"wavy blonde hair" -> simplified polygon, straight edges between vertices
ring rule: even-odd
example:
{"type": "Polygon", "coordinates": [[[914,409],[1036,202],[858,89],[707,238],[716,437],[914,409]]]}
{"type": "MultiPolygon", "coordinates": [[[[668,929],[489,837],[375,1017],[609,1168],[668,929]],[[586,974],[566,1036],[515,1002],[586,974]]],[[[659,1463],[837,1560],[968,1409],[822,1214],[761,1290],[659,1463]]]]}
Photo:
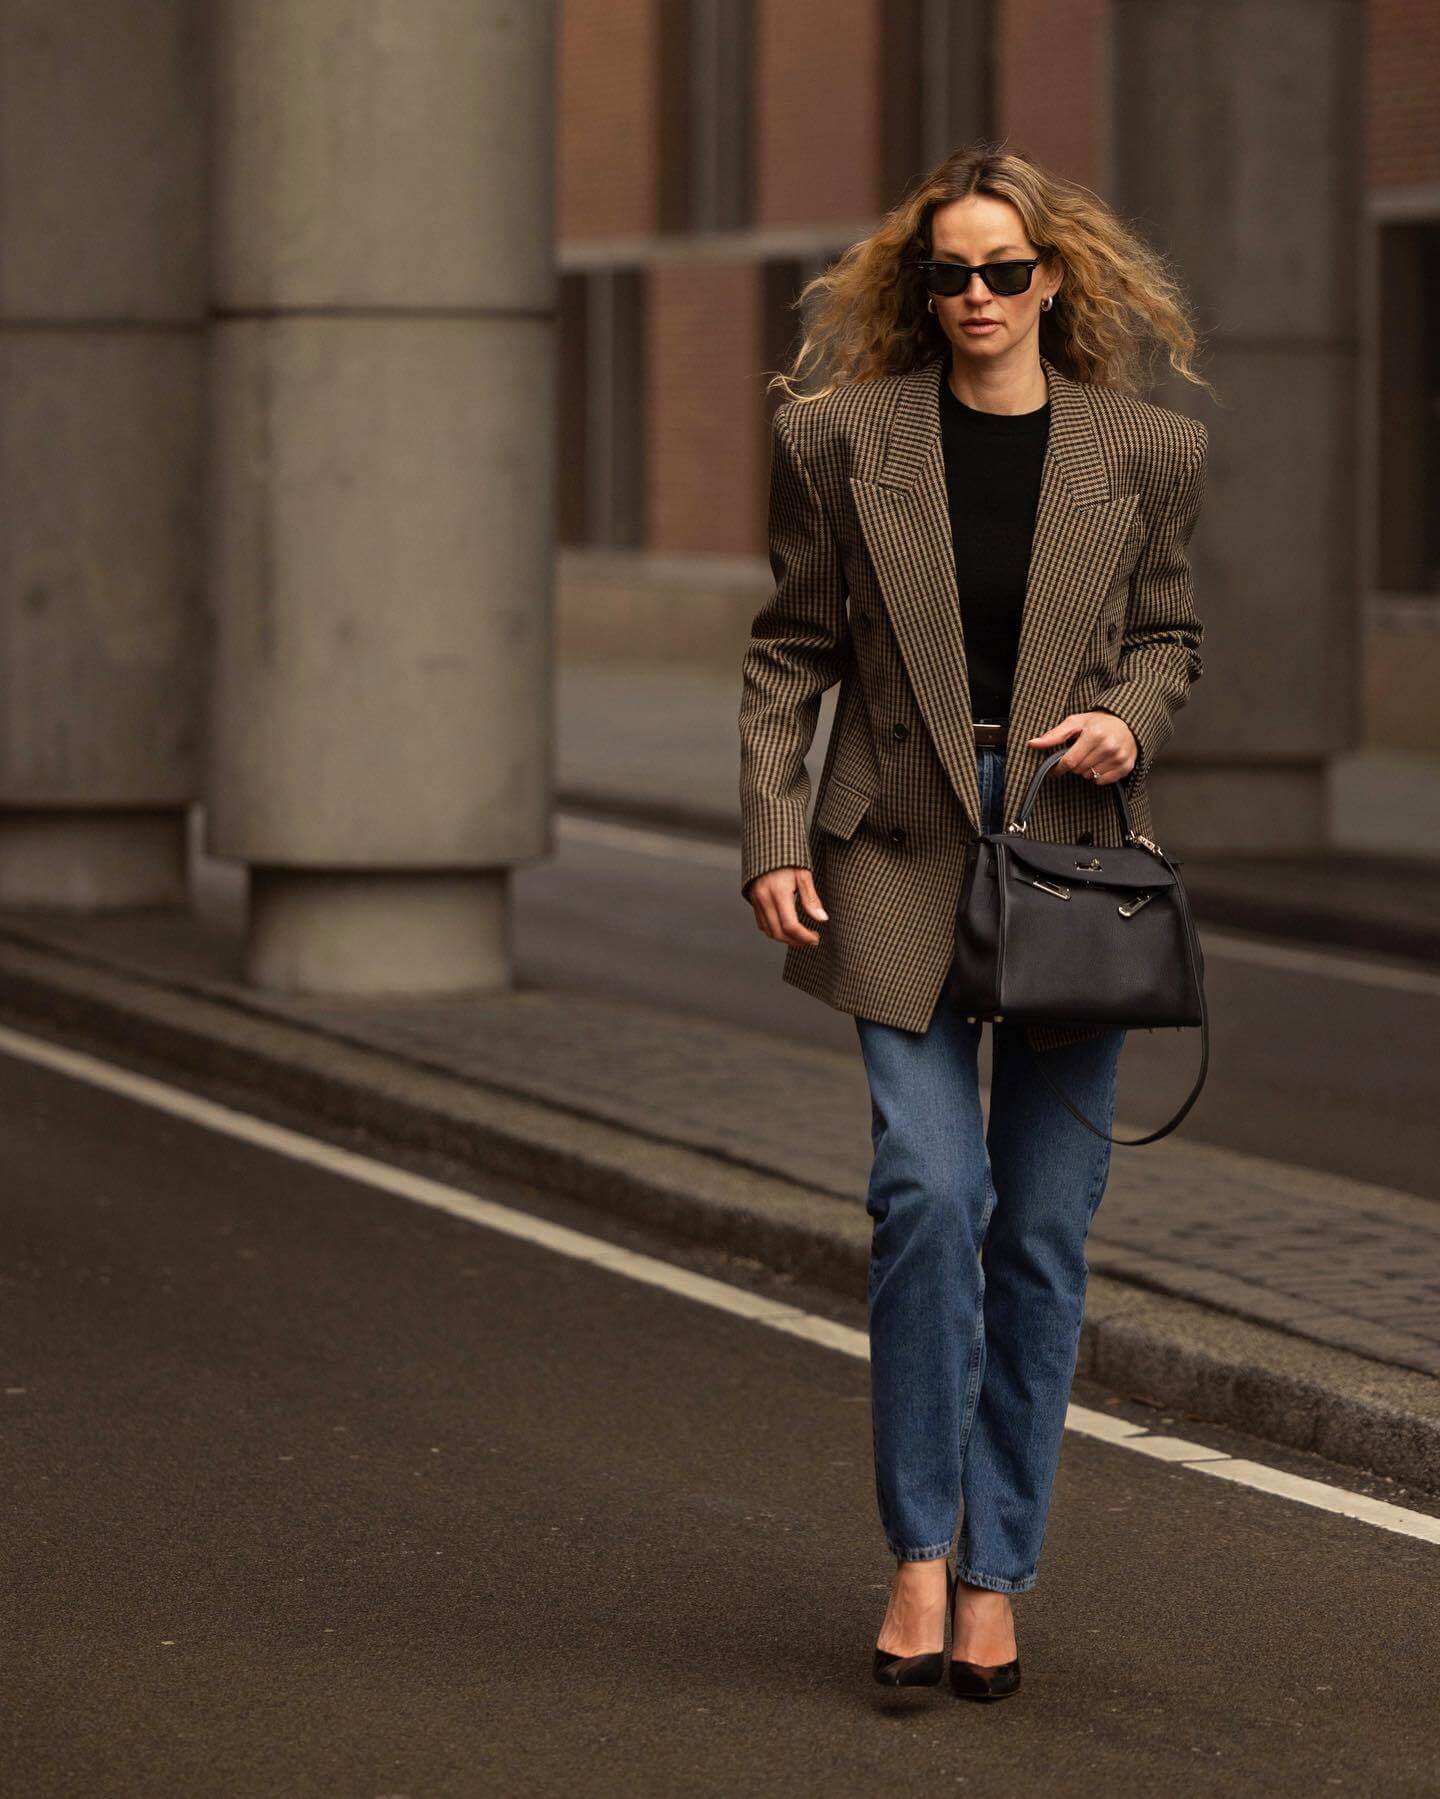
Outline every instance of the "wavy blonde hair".
{"type": "Polygon", "coordinates": [[[1011,202],[1038,252],[1063,266],[1062,283],[1039,322],[1040,352],[1068,375],[1137,396],[1152,385],[1157,354],[1164,350],[1170,369],[1213,395],[1215,390],[1192,366],[1197,340],[1180,286],[1167,260],[1089,189],[1050,172],[1025,153],[982,140],[956,150],[911,186],[870,235],[848,247],[830,267],[807,282],[791,305],[804,318],[800,345],[788,370],[772,372],[765,391],[779,387],[790,399],[818,399],[843,383],[905,372],[949,350],[914,261],[931,256],[931,220],[936,208],[979,193],[1011,202]]]}

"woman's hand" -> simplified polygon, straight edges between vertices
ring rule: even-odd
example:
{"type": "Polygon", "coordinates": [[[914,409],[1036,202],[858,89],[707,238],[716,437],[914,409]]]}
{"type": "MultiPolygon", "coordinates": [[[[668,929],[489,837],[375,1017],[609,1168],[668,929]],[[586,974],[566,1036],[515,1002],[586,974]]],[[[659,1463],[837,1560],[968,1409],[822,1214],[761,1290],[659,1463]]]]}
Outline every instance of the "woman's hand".
{"type": "Polygon", "coordinates": [[[828,921],[828,915],[822,906],[809,868],[777,868],[757,877],[750,883],[747,895],[753,907],[757,928],[775,940],[796,944],[819,944],[820,936],[799,923],[794,898],[798,889],[804,908],[811,916],[828,921]]]}
{"type": "Polygon", "coordinates": [[[1046,733],[1028,740],[1028,747],[1052,750],[1068,737],[1076,738],[1066,756],[1056,765],[1102,785],[1121,780],[1134,768],[1138,753],[1138,745],[1129,725],[1115,715],[1101,710],[1068,715],[1046,733]]]}

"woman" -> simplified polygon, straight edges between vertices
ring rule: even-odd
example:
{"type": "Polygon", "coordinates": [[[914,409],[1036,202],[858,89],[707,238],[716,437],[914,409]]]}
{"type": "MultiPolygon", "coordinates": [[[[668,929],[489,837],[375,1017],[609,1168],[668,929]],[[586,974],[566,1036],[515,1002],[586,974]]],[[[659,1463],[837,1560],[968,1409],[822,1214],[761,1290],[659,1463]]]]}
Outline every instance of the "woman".
{"type": "Polygon", "coordinates": [[[1085,1238],[1107,1180],[1110,1144],[1078,1123],[1042,1078],[1039,1054],[1090,1117],[1111,1121],[1123,1029],[993,1022],[989,1127],[981,1111],[977,1063],[981,1029],[950,982],[965,844],[1012,821],[1039,761],[1069,743],[1031,810],[1032,836],[1101,845],[1124,841],[1113,784],[1124,779],[1135,831],[1153,834],[1147,777],[1202,666],[1187,547],[1203,497],[1208,433],[1195,419],[1138,398],[1142,354],[1160,346],[1188,380],[1195,337],[1165,263],[1094,195],[1023,157],[980,144],[950,157],[800,296],[814,307],[774,422],[769,551],[776,589],[752,624],[741,697],[742,890],[763,933],[787,945],[783,979],[855,1017],[872,1106],[870,1327],[876,1495],[895,1574],[872,1665],[884,1685],[931,1684],[944,1678],[948,1616],[952,1690],[977,1700],[1005,1697],[1020,1685],[1012,1597],[1034,1586],[1078,1348],[1086,1284],[1085,1238]],[[805,763],[823,690],[841,683],[813,819],[805,763]]]}

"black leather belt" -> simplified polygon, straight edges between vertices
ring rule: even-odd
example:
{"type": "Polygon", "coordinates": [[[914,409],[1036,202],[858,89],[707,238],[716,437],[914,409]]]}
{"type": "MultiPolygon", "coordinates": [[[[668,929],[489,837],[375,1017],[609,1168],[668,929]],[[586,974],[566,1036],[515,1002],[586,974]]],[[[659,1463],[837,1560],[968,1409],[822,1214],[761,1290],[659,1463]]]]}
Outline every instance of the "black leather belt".
{"type": "Polygon", "coordinates": [[[1007,724],[1003,722],[992,722],[972,721],[976,746],[1004,748],[1006,743],[1007,724]]]}

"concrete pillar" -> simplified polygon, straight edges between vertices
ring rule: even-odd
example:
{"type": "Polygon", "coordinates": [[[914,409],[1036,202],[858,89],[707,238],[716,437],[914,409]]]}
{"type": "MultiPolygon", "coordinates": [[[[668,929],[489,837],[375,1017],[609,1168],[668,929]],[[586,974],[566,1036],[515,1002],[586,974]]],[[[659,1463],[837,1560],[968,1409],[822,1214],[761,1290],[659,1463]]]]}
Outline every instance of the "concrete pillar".
{"type": "Polygon", "coordinates": [[[0,0],[0,546],[0,905],[93,908],[184,900],[186,809],[198,785],[201,644],[199,476],[204,333],[202,8],[189,0],[0,0]]]}
{"type": "Polygon", "coordinates": [[[552,756],[553,313],[553,6],[486,0],[216,0],[214,78],[210,591],[215,614],[207,847],[252,868],[247,977],[272,991],[354,993],[463,991],[507,982],[509,865],[548,854],[552,756]]]}
{"type": "Polygon", "coordinates": [[[1357,262],[1362,246],[1363,0],[1113,0],[1113,202],[1168,252],[1198,308],[1206,372],[1222,395],[1223,408],[1174,377],[1154,397],[1202,417],[1212,433],[1208,495],[1193,547],[1207,671],[1177,726],[1157,793],[1157,834],[1197,850],[1318,848],[1325,840],[1328,764],[1357,740],[1359,678],[1356,492],[1357,262]]]}

